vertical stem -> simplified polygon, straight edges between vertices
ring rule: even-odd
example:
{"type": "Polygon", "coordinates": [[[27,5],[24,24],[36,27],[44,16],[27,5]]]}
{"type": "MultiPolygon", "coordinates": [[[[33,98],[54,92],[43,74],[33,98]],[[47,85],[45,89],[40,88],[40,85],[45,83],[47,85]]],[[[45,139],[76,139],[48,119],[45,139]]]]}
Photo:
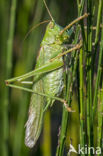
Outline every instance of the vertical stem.
{"type": "Polygon", "coordinates": [[[65,136],[66,138],[65,134],[67,127],[67,123],[68,113],[63,106],[62,122],[61,127],[60,137],[59,141],[60,139],[58,146],[57,147],[56,156],[62,156],[64,151],[64,148],[65,136]],[[65,121],[65,119],[66,119],[66,120],[65,121]]]}
{"type": "MultiPolygon", "coordinates": [[[[97,134],[97,147],[103,147],[101,146],[102,140],[102,124],[103,120],[102,122],[103,112],[103,91],[100,89],[98,92],[98,121],[97,134]]],[[[100,154],[97,155],[100,156],[100,154]]]]}
{"type": "MultiPolygon", "coordinates": [[[[85,143],[85,139],[84,124],[84,106],[85,108],[84,104],[83,100],[84,102],[83,97],[83,48],[80,49],[79,58],[79,74],[80,72],[79,77],[80,77],[79,82],[79,96],[80,110],[80,143],[81,147],[84,147],[85,143]]],[[[83,42],[83,46],[85,47],[86,42],[84,30],[84,26],[82,20],[81,23],[82,34],[83,42]]],[[[83,5],[79,3],[79,0],[77,0],[78,4],[78,12],[80,13],[83,6],[84,5],[84,1],[80,2],[83,3],[83,5]]],[[[82,153],[81,155],[83,155],[82,153]]]]}
{"type": "Polygon", "coordinates": [[[91,71],[92,73],[91,66],[91,59],[92,43],[92,29],[91,31],[92,25],[92,18],[91,20],[92,16],[92,2],[93,1],[89,0],[87,2],[87,12],[90,13],[90,14],[87,20],[87,62],[86,60],[87,68],[87,128],[88,144],[89,148],[91,144],[91,137],[90,139],[91,133],[90,135],[91,129],[91,122],[90,118],[91,120],[92,108],[92,75],[91,71]]]}
{"type": "Polygon", "coordinates": [[[7,69],[6,74],[7,72],[7,77],[10,78],[12,66],[12,56],[13,42],[14,31],[15,25],[15,21],[16,7],[16,0],[12,0],[11,9],[10,18],[9,33],[7,44],[7,69]]]}
{"type": "MultiPolygon", "coordinates": [[[[15,14],[16,4],[16,0],[12,0],[11,4],[10,17],[9,29],[8,34],[9,32],[8,36],[7,47],[6,52],[5,71],[4,76],[5,74],[5,79],[10,78],[12,66],[12,51],[13,45],[12,47],[13,43],[14,28],[15,26],[15,14]]],[[[8,114],[9,94],[9,89],[4,86],[3,91],[4,89],[3,96],[2,112],[2,131],[3,131],[1,140],[2,144],[1,151],[0,149],[0,154],[3,156],[7,156],[8,154],[7,142],[10,140],[8,140],[9,136],[9,129],[8,114]]],[[[3,31],[5,31],[4,29],[3,31]]]]}
{"type": "MultiPolygon", "coordinates": [[[[93,108],[94,108],[93,111],[93,116],[95,119],[95,115],[97,108],[97,103],[98,105],[98,120],[97,135],[97,145],[99,148],[100,146],[103,151],[102,147],[103,149],[102,142],[103,142],[102,138],[103,134],[102,135],[103,128],[102,130],[103,126],[103,91],[102,89],[99,89],[99,88],[100,84],[100,81],[102,77],[103,70],[102,66],[103,68],[103,60],[102,62],[103,58],[103,27],[102,29],[101,40],[100,44],[99,59],[98,68],[96,80],[96,83],[94,95],[93,108]],[[97,96],[98,93],[98,98],[97,96]],[[98,88],[99,90],[98,92],[98,88]],[[98,100],[98,104],[97,102],[98,100]]],[[[102,19],[102,25],[103,23],[103,17],[102,19]]],[[[102,87],[103,85],[103,79],[102,81],[102,87]]]]}
{"type": "MultiPolygon", "coordinates": [[[[73,83],[75,79],[76,72],[77,66],[78,54],[76,53],[75,55],[74,51],[72,57],[73,57],[75,61],[74,65],[72,64],[71,66],[70,73],[68,73],[67,83],[66,81],[65,83],[67,87],[65,93],[66,100],[68,101],[68,105],[70,106],[71,105],[72,91],[73,83]],[[73,76],[70,76],[71,75],[73,76]]],[[[66,109],[63,107],[62,121],[60,135],[59,140],[59,144],[57,148],[56,155],[57,156],[62,156],[63,154],[65,142],[67,129],[68,119],[68,115],[69,115],[66,109]]],[[[73,42],[73,44],[76,44],[78,40],[79,34],[79,30],[77,25],[77,29],[75,34],[75,38],[73,42]]],[[[84,0],[80,3],[82,4],[81,7],[83,8],[84,3],[83,2],[84,0]]],[[[82,13],[82,9],[81,11],[78,15],[79,17],[82,13]]]]}
{"type": "MultiPolygon", "coordinates": [[[[101,148],[103,153],[103,79],[102,81],[102,86],[101,93],[102,105],[102,122],[101,135],[102,133],[101,140],[102,140],[101,143],[101,148]]],[[[102,73],[103,73],[103,72],[102,71],[102,73]]]]}
{"type": "MultiPolygon", "coordinates": [[[[57,148],[56,155],[57,156],[62,156],[63,154],[64,149],[64,145],[66,137],[67,128],[68,122],[68,115],[69,115],[67,110],[66,110],[64,106],[63,108],[62,121],[60,135],[59,140],[59,144],[57,148]]],[[[74,79],[76,72],[77,64],[77,60],[76,58],[74,65],[75,63],[74,67],[71,67],[70,72],[70,73],[68,73],[67,79],[65,74],[64,76],[65,78],[65,87],[66,85],[65,93],[66,101],[68,101],[68,106],[72,105],[71,104],[72,92],[73,83],[75,78],[74,79]],[[68,74],[72,73],[73,72],[72,76],[70,78],[70,75],[68,74]]]]}
{"type": "Polygon", "coordinates": [[[51,124],[50,115],[50,111],[47,111],[44,117],[44,123],[43,127],[44,125],[43,132],[43,136],[42,149],[42,155],[45,156],[47,155],[50,156],[52,155],[51,150],[51,124]]]}
{"type": "Polygon", "coordinates": [[[84,147],[84,109],[83,94],[83,49],[80,50],[79,59],[80,61],[79,66],[80,80],[80,89],[79,87],[80,93],[80,141],[81,147],[84,147]]]}
{"type": "MultiPolygon", "coordinates": [[[[100,81],[101,73],[101,67],[103,56],[103,29],[102,27],[102,32],[101,39],[100,48],[99,59],[98,68],[96,82],[94,94],[93,105],[93,117],[94,119],[95,115],[97,104],[97,94],[100,81]]],[[[100,25],[100,23],[102,15],[103,1],[100,0],[99,3],[100,1],[99,6],[98,14],[97,23],[96,31],[95,44],[95,51],[94,56],[96,57],[96,54],[99,37],[100,25]]],[[[103,23],[103,18],[102,20],[102,25],[103,23]]],[[[96,58],[93,59],[94,61],[95,59],[96,58]]]]}
{"type": "MultiPolygon", "coordinates": [[[[92,69],[92,73],[94,76],[94,71],[95,65],[94,67],[95,63],[96,57],[97,52],[96,54],[97,50],[99,38],[100,26],[100,24],[102,15],[103,5],[103,0],[99,0],[99,5],[98,9],[97,22],[96,30],[95,41],[95,47],[93,57],[92,61],[93,59],[92,63],[92,67],[93,65],[92,69]]],[[[93,77],[93,76],[92,75],[92,77],[93,77]]]]}

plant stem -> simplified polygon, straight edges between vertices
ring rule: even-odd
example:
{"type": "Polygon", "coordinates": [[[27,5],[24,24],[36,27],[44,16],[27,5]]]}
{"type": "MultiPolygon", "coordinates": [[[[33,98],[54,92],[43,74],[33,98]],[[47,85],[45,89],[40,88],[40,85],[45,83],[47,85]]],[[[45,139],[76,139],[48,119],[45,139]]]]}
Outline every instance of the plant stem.
{"type": "MultiPolygon", "coordinates": [[[[68,81],[67,85],[66,94],[65,92],[66,96],[66,100],[68,100],[68,105],[69,107],[71,103],[72,93],[72,89],[75,78],[77,66],[78,54],[73,52],[72,54],[72,58],[73,57],[75,61],[74,65],[72,64],[71,66],[70,73],[68,73],[68,78],[67,83],[68,81]],[[73,74],[70,74],[71,73],[73,74]],[[70,76],[71,75],[73,76],[70,76]]],[[[62,121],[60,135],[59,140],[59,144],[57,148],[56,155],[57,156],[61,156],[63,155],[64,147],[65,140],[66,136],[67,129],[68,117],[69,114],[68,113],[65,109],[66,108],[63,108],[62,121]]],[[[78,25],[76,30],[75,37],[75,38],[73,42],[73,44],[76,44],[78,40],[79,34],[79,29],[78,25]]],[[[78,16],[81,16],[84,3],[84,0],[80,3],[82,4],[81,6],[82,10],[81,8],[80,12],[78,12],[78,16]]]]}
{"type": "MultiPolygon", "coordinates": [[[[102,68],[101,65],[102,67],[103,53],[103,27],[102,29],[101,38],[100,47],[99,58],[98,67],[96,80],[94,93],[93,106],[93,120],[95,118],[95,114],[97,106],[97,95],[98,89],[100,82],[102,68]]],[[[99,39],[98,35],[97,35],[96,36],[97,39],[95,41],[96,45],[98,42],[98,37],[99,39]]],[[[98,23],[97,25],[97,33],[96,34],[98,34],[98,30],[99,32],[98,28],[99,29],[98,26],[99,25],[100,26],[98,23]]],[[[98,16],[99,20],[101,16],[98,12],[99,15],[98,14],[99,18],[98,16]]],[[[102,25],[103,23],[103,17],[102,19],[102,25]]],[[[101,22],[96,22],[99,23],[101,22]]],[[[99,6],[101,6],[100,4],[99,6]]],[[[99,12],[101,11],[97,11],[99,12]]],[[[101,1],[100,2],[101,4],[101,1]]]]}
{"type": "MultiPolygon", "coordinates": [[[[83,49],[86,45],[86,41],[85,37],[84,28],[83,22],[81,21],[82,39],[83,37],[83,46],[80,50],[79,57],[79,74],[80,72],[79,77],[79,96],[80,110],[80,143],[81,147],[84,147],[85,139],[84,124],[84,109],[85,111],[84,106],[85,108],[84,104],[83,100],[84,102],[83,95],[83,49]]],[[[80,13],[83,8],[84,2],[85,1],[80,2],[82,3],[80,4],[79,0],[77,0],[78,8],[78,12],[80,13]]],[[[81,155],[83,155],[82,153],[81,155]]]]}
{"type": "MultiPolygon", "coordinates": [[[[99,57],[98,68],[96,80],[95,90],[94,94],[93,109],[93,117],[94,117],[93,119],[95,120],[95,115],[97,108],[97,103],[98,105],[98,120],[97,135],[97,146],[102,148],[102,143],[101,145],[102,141],[102,130],[103,126],[102,128],[103,120],[103,114],[102,116],[103,112],[103,90],[98,88],[101,88],[99,87],[100,85],[100,81],[102,78],[103,68],[102,70],[103,65],[103,61],[102,63],[103,57],[103,29],[102,27],[101,39],[100,46],[99,57]],[[98,93],[98,97],[97,95],[98,93]],[[98,100],[98,104],[97,102],[98,100]]],[[[103,85],[103,79],[102,81],[102,87],[103,85]]],[[[102,19],[102,24],[103,22],[103,17],[102,19]]]]}
{"type": "Polygon", "coordinates": [[[84,147],[84,104],[83,100],[84,102],[83,97],[83,49],[80,50],[79,59],[80,63],[79,64],[80,80],[79,79],[80,83],[80,89],[79,87],[80,93],[79,92],[80,95],[80,141],[81,147],[84,147]]]}
{"type": "MultiPolygon", "coordinates": [[[[103,79],[102,82],[102,86],[101,93],[102,105],[102,122],[101,135],[102,133],[101,140],[102,140],[101,145],[102,153],[103,151],[103,79]]],[[[103,72],[102,71],[102,73],[103,73],[103,72]]]]}
{"type": "MultiPolygon", "coordinates": [[[[5,70],[4,77],[5,79],[10,77],[11,76],[12,64],[12,57],[13,41],[14,32],[15,24],[15,20],[16,0],[12,0],[11,4],[10,15],[9,27],[8,32],[9,33],[8,36],[7,47],[6,51],[5,66],[5,70]]],[[[9,96],[9,89],[4,86],[3,90],[1,91],[4,91],[3,94],[2,115],[2,119],[3,117],[2,122],[3,122],[2,129],[3,131],[1,141],[3,146],[0,153],[3,156],[7,156],[8,154],[8,149],[7,144],[9,137],[9,128],[8,113],[9,96]],[[3,137],[3,141],[2,139],[3,137]]],[[[4,7],[5,5],[5,8],[8,3],[5,3],[4,7]]],[[[6,12],[4,12],[4,13],[7,17],[6,12]]],[[[4,28],[3,31],[6,31],[4,28]]],[[[4,53],[4,52],[5,51],[1,52],[4,53]]],[[[3,65],[4,67],[4,64],[3,65]]],[[[4,82],[3,83],[4,85],[4,82]]]]}
{"type": "MultiPolygon", "coordinates": [[[[61,125],[61,129],[60,133],[59,142],[56,153],[56,156],[62,156],[63,154],[64,149],[64,145],[65,141],[67,128],[68,118],[68,114],[67,110],[63,107],[62,121],[61,125]]],[[[68,81],[67,79],[68,83],[67,83],[65,79],[65,84],[67,87],[65,90],[66,101],[68,101],[68,106],[70,106],[71,102],[72,91],[73,79],[74,74],[75,76],[76,71],[73,67],[74,71],[73,69],[73,74],[70,78],[70,76],[68,76],[68,81]]],[[[75,65],[77,68],[77,64],[75,61],[75,65]]],[[[71,71],[70,71],[72,74],[72,68],[71,66],[71,71]]],[[[65,78],[66,80],[66,76],[65,74],[65,78]]]]}
{"type": "Polygon", "coordinates": [[[50,111],[47,111],[44,117],[44,124],[43,128],[44,126],[43,131],[43,137],[42,148],[42,152],[43,156],[47,155],[50,156],[52,155],[51,150],[51,124],[50,111]]]}
{"type": "Polygon", "coordinates": [[[90,14],[87,20],[87,58],[86,62],[87,66],[87,128],[88,144],[89,148],[91,144],[91,136],[90,138],[91,134],[91,122],[90,118],[91,120],[92,108],[92,75],[91,64],[91,60],[92,44],[92,28],[91,30],[92,26],[92,18],[91,20],[92,16],[92,2],[93,1],[89,0],[87,2],[87,12],[91,13],[90,14]]]}
{"type": "MultiPolygon", "coordinates": [[[[97,50],[99,39],[100,25],[102,15],[103,5],[103,0],[99,0],[98,14],[97,19],[96,33],[95,38],[95,47],[93,56],[92,61],[92,75],[95,75],[94,74],[94,70],[95,66],[94,66],[96,58],[97,50]]],[[[92,76],[92,77],[93,77],[94,76],[92,76]]]]}
{"type": "Polygon", "coordinates": [[[16,0],[12,0],[11,9],[10,18],[9,33],[7,44],[7,77],[10,77],[11,73],[12,65],[12,56],[13,42],[14,31],[15,25],[15,21],[16,7],[16,0]]]}
{"type": "MultiPolygon", "coordinates": [[[[97,147],[103,147],[101,146],[102,140],[102,124],[103,120],[102,122],[103,114],[103,92],[101,88],[98,92],[98,121],[97,134],[97,147]]],[[[100,154],[97,155],[100,156],[100,154]]]]}
{"type": "MultiPolygon", "coordinates": [[[[68,115],[69,115],[67,111],[66,112],[65,108],[63,108],[62,121],[60,135],[59,140],[59,144],[57,148],[56,155],[57,156],[62,156],[63,154],[64,149],[64,145],[66,137],[67,128],[68,122],[68,115]]],[[[72,89],[75,78],[76,71],[77,67],[78,54],[76,52],[76,55],[73,51],[73,58],[75,58],[75,62],[73,66],[73,63],[71,66],[70,73],[68,73],[68,78],[67,82],[69,83],[67,83],[66,94],[65,92],[66,96],[66,100],[68,101],[68,105],[69,107],[71,103],[72,93],[72,89]],[[70,74],[71,73],[73,74],[70,74]],[[70,76],[71,75],[73,76],[70,76]]],[[[74,42],[72,43],[75,44],[76,44],[78,40],[79,33],[79,29],[77,29],[74,42]]]]}

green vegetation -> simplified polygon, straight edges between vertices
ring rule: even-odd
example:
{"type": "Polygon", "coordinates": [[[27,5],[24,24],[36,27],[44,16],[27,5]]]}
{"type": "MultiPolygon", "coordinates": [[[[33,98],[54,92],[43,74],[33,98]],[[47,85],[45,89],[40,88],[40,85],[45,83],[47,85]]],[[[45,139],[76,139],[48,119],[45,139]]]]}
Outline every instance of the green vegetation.
{"type": "MultiPolygon", "coordinates": [[[[0,139],[0,156],[20,156],[24,155],[27,156],[31,155],[50,156],[55,155],[57,156],[70,155],[68,152],[70,143],[71,143],[77,151],[78,145],[79,143],[84,148],[86,144],[89,147],[101,147],[103,154],[103,0],[79,0],[75,1],[69,0],[61,1],[63,0],[46,0],[48,6],[53,17],[58,24],[64,27],[76,18],[82,15],[87,11],[89,14],[88,18],[81,21],[75,25],[75,32],[73,38],[72,36],[71,44],[75,46],[81,39],[83,44],[81,49],[77,51],[74,51],[65,58],[66,64],[68,64],[68,70],[64,70],[64,89],[61,97],[65,99],[68,103],[68,105],[76,112],[68,112],[65,108],[63,104],[58,101],[54,103],[53,107],[50,108],[45,115],[44,120],[44,125],[42,133],[37,143],[32,150],[28,148],[24,145],[25,125],[27,120],[30,97],[30,93],[21,90],[8,88],[5,84],[5,80],[28,72],[34,69],[41,41],[45,32],[46,24],[41,25],[32,31],[24,41],[23,40],[26,34],[32,27],[41,22],[50,18],[42,0],[28,0],[21,1],[11,0],[1,0],[0,7],[0,18],[1,22],[0,27],[0,68],[1,66],[0,75],[0,139]]],[[[78,154],[71,153],[71,156],[78,155],[78,154]]],[[[86,155],[91,156],[94,154],[88,154],[86,155]]],[[[80,154],[81,156],[86,154],[80,154]]],[[[31,85],[29,89],[31,89],[31,85]]]]}

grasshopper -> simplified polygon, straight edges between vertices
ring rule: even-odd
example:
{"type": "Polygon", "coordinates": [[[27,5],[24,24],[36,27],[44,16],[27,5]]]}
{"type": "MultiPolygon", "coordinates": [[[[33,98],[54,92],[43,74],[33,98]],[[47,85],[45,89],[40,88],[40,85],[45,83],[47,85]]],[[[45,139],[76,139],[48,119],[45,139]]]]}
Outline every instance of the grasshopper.
{"type": "Polygon", "coordinates": [[[55,23],[55,22],[49,10],[45,1],[46,0],[43,0],[44,3],[51,18],[51,20],[48,24],[46,28],[45,34],[41,43],[39,53],[36,64],[35,70],[21,76],[6,80],[6,84],[11,87],[22,89],[27,91],[32,92],[32,93],[29,110],[29,116],[26,124],[25,141],[26,146],[30,147],[31,148],[35,145],[40,135],[42,127],[43,119],[44,114],[48,107],[53,105],[54,101],[57,100],[63,102],[65,107],[70,111],[72,110],[66,105],[66,101],[58,97],[61,93],[63,88],[63,69],[64,63],[63,58],[62,56],[74,50],[79,49],[82,45],[81,43],[77,44],[74,48],[68,49],[64,45],[69,39],[73,31],[72,25],[76,23],[89,15],[86,13],[82,16],[73,21],[73,22],[64,28],[55,23]],[[22,81],[30,77],[33,76],[33,89],[29,89],[11,84],[11,82],[18,81],[22,83],[25,81],[22,81]]]}

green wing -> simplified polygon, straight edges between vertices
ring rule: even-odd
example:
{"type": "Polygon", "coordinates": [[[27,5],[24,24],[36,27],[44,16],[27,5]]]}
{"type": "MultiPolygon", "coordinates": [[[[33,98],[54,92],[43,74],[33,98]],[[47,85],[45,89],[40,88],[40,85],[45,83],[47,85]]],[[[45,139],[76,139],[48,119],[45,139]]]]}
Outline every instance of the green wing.
{"type": "MultiPolygon", "coordinates": [[[[29,111],[29,115],[28,120],[26,124],[26,129],[25,142],[26,146],[30,147],[31,148],[33,147],[38,139],[38,138],[40,135],[42,127],[43,117],[44,101],[44,97],[39,95],[33,94],[32,93],[31,99],[29,111]]],[[[41,92],[42,94],[43,90],[42,85],[42,81],[40,80],[33,86],[33,90],[37,92],[41,92]]]]}
{"type": "MultiPolygon", "coordinates": [[[[44,101],[44,97],[36,94],[32,94],[30,104],[29,111],[29,115],[28,120],[26,124],[25,140],[26,147],[27,146],[31,148],[33,147],[38,139],[38,138],[40,135],[42,127],[43,119],[44,101]]],[[[35,79],[34,77],[35,84],[34,82],[33,89],[34,91],[39,93],[43,93],[43,87],[42,78],[41,80],[42,75],[36,75],[35,79]]],[[[40,67],[42,64],[42,49],[41,47],[40,52],[38,58],[37,64],[36,65],[36,69],[40,67]]]]}

